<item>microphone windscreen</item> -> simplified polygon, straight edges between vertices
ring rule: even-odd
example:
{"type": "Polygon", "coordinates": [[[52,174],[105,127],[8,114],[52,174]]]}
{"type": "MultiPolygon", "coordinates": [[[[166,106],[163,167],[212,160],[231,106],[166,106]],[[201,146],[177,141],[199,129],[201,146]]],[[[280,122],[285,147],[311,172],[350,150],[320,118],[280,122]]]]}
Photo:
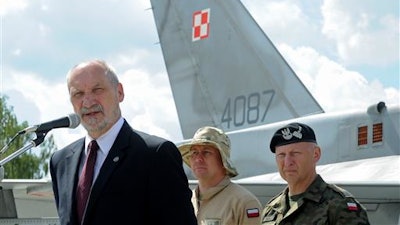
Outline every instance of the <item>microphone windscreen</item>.
{"type": "Polygon", "coordinates": [[[71,114],[68,115],[68,116],[70,124],[69,123],[69,128],[77,128],[75,127],[79,126],[80,122],[80,118],[77,114],[73,113],[71,114]]]}

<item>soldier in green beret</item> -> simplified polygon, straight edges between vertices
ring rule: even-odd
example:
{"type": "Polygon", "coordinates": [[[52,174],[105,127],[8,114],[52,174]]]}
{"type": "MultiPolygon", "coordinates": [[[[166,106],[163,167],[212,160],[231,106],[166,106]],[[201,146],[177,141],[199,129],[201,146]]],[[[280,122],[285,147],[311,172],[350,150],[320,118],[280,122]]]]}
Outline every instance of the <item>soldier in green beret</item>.
{"type": "Polygon", "coordinates": [[[316,165],[321,156],[321,150],[317,143],[314,131],[309,126],[299,123],[292,123],[277,130],[271,140],[270,147],[271,151],[275,153],[276,161],[281,177],[288,182],[288,186],[282,192],[270,200],[266,205],[262,213],[261,222],[262,225],[290,225],[294,224],[299,225],[303,224],[312,225],[369,225],[368,217],[365,208],[347,191],[335,185],[326,183],[316,171],[316,165]]]}

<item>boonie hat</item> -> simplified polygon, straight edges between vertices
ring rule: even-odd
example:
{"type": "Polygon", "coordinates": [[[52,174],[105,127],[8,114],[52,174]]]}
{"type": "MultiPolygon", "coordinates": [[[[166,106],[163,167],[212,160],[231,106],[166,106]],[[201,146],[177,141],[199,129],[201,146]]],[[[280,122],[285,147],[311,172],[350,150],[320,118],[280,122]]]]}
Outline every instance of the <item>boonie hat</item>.
{"type": "Polygon", "coordinates": [[[219,129],[214,127],[207,126],[198,129],[194,135],[194,136],[190,142],[180,145],[178,148],[182,156],[184,162],[190,167],[189,154],[190,156],[190,150],[193,145],[211,145],[215,147],[219,150],[224,168],[226,169],[227,173],[230,177],[234,177],[238,175],[236,168],[232,164],[230,157],[230,139],[223,131],[219,129]]]}
{"type": "Polygon", "coordinates": [[[299,142],[310,142],[317,143],[316,139],[315,134],[312,128],[304,124],[300,123],[291,123],[281,128],[276,131],[271,140],[270,144],[270,148],[273,153],[275,153],[275,149],[276,147],[299,142]]]}

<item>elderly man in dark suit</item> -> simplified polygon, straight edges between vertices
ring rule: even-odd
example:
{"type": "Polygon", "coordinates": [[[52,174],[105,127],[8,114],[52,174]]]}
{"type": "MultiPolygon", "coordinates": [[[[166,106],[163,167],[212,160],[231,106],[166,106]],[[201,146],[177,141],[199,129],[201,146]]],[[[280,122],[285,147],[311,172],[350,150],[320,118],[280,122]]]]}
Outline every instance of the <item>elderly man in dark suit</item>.
{"type": "Polygon", "coordinates": [[[82,138],[53,154],[50,161],[50,168],[56,204],[61,224],[92,224],[96,225],[107,224],[129,224],[196,225],[196,220],[191,202],[191,192],[188,185],[188,181],[183,169],[181,156],[176,146],[170,141],[138,131],[132,129],[122,116],[119,104],[124,98],[123,88],[112,68],[103,61],[96,60],[81,63],[70,70],[67,76],[67,81],[71,102],[75,112],[79,115],[82,125],[87,131],[86,137],[82,138]]]}

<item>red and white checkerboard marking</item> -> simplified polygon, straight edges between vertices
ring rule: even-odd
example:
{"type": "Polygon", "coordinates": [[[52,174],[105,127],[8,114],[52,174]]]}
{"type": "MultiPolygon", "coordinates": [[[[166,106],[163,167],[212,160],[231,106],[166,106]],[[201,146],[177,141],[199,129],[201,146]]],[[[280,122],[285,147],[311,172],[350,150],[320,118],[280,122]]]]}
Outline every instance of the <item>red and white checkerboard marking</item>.
{"type": "Polygon", "coordinates": [[[207,38],[209,36],[210,18],[210,8],[199,11],[195,11],[193,14],[192,35],[192,42],[207,38]]]}

